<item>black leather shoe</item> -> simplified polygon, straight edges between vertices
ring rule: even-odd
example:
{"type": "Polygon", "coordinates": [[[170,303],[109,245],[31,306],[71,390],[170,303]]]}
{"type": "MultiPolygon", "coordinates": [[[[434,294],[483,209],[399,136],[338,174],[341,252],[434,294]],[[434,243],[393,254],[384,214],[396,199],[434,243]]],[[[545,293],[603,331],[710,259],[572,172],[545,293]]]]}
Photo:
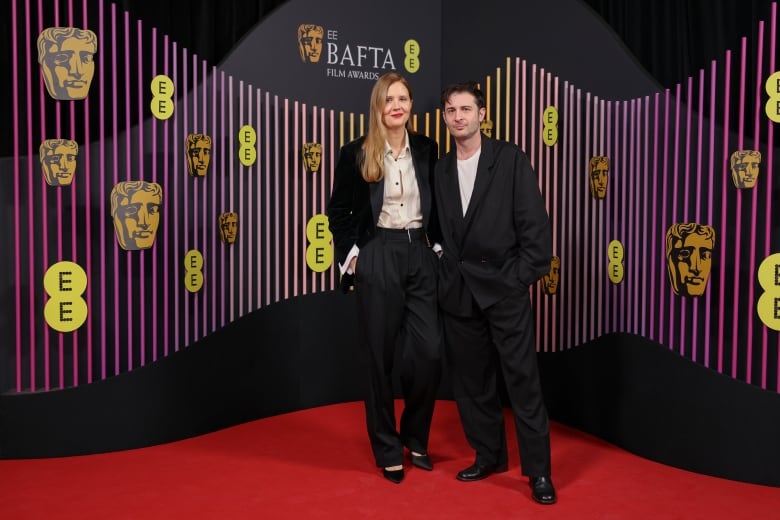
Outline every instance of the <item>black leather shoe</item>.
{"type": "Polygon", "coordinates": [[[456,478],[461,481],[475,481],[483,479],[494,473],[499,473],[507,471],[507,465],[505,464],[500,465],[492,464],[480,464],[476,463],[471,466],[458,472],[456,478]]]}
{"type": "Polygon", "coordinates": [[[383,467],[382,472],[384,477],[388,480],[394,483],[399,484],[403,480],[404,476],[404,472],[403,468],[398,470],[389,470],[383,467]]]}
{"type": "Polygon", "coordinates": [[[557,499],[555,490],[550,477],[542,476],[540,477],[531,477],[529,482],[532,492],[532,498],[538,503],[547,505],[556,503],[557,499]]]}
{"type": "Polygon", "coordinates": [[[428,454],[421,454],[417,455],[410,453],[410,456],[412,464],[417,467],[427,471],[432,471],[433,466],[428,454]]]}

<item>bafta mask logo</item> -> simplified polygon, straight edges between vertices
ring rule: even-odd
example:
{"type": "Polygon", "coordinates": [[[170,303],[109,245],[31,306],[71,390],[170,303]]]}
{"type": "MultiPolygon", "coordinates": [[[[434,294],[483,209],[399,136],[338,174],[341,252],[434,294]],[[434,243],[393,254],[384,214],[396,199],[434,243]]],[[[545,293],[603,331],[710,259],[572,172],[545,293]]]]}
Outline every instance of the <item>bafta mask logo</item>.
{"type": "Polygon", "coordinates": [[[739,150],[732,153],[730,160],[732,177],[735,186],[739,189],[748,189],[753,188],[756,184],[759,172],[762,157],[760,151],[750,150],[739,150]]]}
{"type": "Polygon", "coordinates": [[[484,119],[480,124],[480,129],[485,136],[489,137],[493,136],[492,135],[493,125],[493,121],[488,119],[484,119]]]}
{"type": "Polygon", "coordinates": [[[160,221],[160,214],[162,202],[162,189],[159,184],[143,181],[127,181],[116,184],[112,190],[110,197],[111,201],[111,215],[113,219],[116,237],[121,247],[126,250],[139,250],[148,249],[153,246],[160,221]]]}
{"type": "Polygon", "coordinates": [[[207,173],[210,163],[211,156],[212,140],[210,136],[202,134],[188,134],[185,145],[185,151],[187,159],[189,174],[194,177],[204,177],[207,173]]]}
{"type": "Polygon", "coordinates": [[[608,182],[609,162],[609,158],[605,156],[595,156],[590,159],[589,177],[590,183],[590,191],[593,198],[598,199],[603,199],[606,197],[608,182]]]}
{"type": "Polygon", "coordinates": [[[220,236],[223,243],[227,244],[231,244],[236,241],[238,229],[238,214],[234,212],[222,212],[218,218],[218,224],[220,236]]]}
{"type": "Polygon", "coordinates": [[[319,143],[304,143],[302,149],[303,161],[307,172],[313,173],[319,171],[322,153],[322,145],[319,143]]]}
{"type": "Polygon", "coordinates": [[[559,285],[560,275],[560,257],[554,255],[551,260],[550,270],[547,274],[543,275],[542,282],[542,289],[545,294],[550,295],[556,294],[559,285]]]}
{"type": "Polygon", "coordinates": [[[75,141],[63,139],[48,139],[41,143],[39,151],[42,170],[47,184],[51,186],[67,186],[71,184],[76,170],[78,151],[78,145],[75,141]]]}
{"type": "Polygon", "coordinates": [[[97,38],[94,32],[70,27],[52,27],[44,30],[40,34],[37,41],[38,57],[44,81],[48,92],[52,98],[59,100],[80,100],[86,98],[93,78],[95,69],[94,56],[97,50],[97,38]]]}
{"type": "Polygon", "coordinates": [[[676,223],[668,228],[666,236],[666,251],[668,274],[672,288],[677,295],[697,297],[702,295],[705,291],[712,267],[712,255],[715,243],[715,232],[712,227],[695,223],[676,223]]]}
{"type": "Polygon", "coordinates": [[[301,24],[298,28],[298,43],[301,60],[305,63],[316,63],[319,61],[323,47],[323,38],[324,30],[322,26],[311,24],[301,24]]]}

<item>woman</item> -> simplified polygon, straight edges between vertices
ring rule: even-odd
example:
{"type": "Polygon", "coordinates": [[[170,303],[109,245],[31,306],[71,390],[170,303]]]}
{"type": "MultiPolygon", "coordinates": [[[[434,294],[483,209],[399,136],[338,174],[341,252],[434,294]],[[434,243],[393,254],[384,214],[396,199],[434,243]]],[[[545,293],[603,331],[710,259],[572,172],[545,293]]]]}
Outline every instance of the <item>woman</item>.
{"type": "Polygon", "coordinates": [[[431,247],[440,235],[433,198],[433,173],[438,154],[438,144],[426,136],[415,134],[410,123],[413,101],[411,89],[405,78],[395,71],[381,75],[372,89],[368,133],[342,147],[336,168],[334,186],[327,212],[341,274],[342,289],[348,291],[354,283],[357,303],[359,343],[365,354],[368,387],[365,399],[366,420],[370,442],[377,466],[391,482],[400,483],[404,478],[403,459],[405,446],[414,466],[430,471],[432,466],[427,447],[435,399],[441,376],[440,331],[436,295],[437,257],[431,247]],[[400,421],[400,432],[396,427],[392,373],[395,360],[400,360],[399,372],[404,406],[400,421]]]}

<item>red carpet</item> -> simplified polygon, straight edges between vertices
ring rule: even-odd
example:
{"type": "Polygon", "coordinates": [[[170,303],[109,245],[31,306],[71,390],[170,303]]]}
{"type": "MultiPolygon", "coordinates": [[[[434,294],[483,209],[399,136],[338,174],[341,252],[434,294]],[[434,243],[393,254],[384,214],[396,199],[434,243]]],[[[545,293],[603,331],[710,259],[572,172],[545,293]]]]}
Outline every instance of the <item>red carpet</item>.
{"type": "Polygon", "coordinates": [[[143,449],[79,457],[0,461],[0,518],[7,520],[34,519],[394,519],[548,519],[655,520],[768,519],[780,516],[780,488],[753,485],[691,473],[639,458],[600,440],[556,423],[552,424],[553,477],[560,501],[554,506],[542,506],[532,502],[526,478],[521,477],[514,433],[509,431],[510,471],[478,482],[465,483],[455,480],[455,473],[472,462],[473,455],[464,438],[453,401],[437,402],[430,445],[433,473],[408,467],[405,481],[398,486],[383,479],[373,464],[364,427],[362,403],[340,404],[263,419],[183,441],[143,449]]]}

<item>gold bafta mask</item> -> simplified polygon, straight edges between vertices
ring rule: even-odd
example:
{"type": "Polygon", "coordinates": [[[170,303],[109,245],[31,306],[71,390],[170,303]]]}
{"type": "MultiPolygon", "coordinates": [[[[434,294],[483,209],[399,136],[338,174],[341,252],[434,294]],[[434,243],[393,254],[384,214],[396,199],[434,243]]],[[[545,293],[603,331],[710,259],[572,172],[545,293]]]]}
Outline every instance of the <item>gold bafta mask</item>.
{"type": "Polygon", "coordinates": [[[236,241],[238,229],[238,214],[234,212],[222,212],[218,218],[218,225],[221,241],[226,244],[231,244],[236,241]]]}
{"type": "Polygon", "coordinates": [[[668,228],[666,236],[666,253],[669,281],[676,295],[697,297],[702,295],[705,291],[712,267],[712,255],[715,243],[715,231],[711,226],[694,223],[676,223],[668,228]]]}
{"type": "Polygon", "coordinates": [[[42,170],[47,184],[51,186],[66,186],[71,184],[76,170],[78,151],[78,145],[75,141],[64,139],[48,139],[41,143],[39,151],[42,170]]]}
{"type": "Polygon", "coordinates": [[[97,38],[94,32],[70,27],[50,27],[41,32],[37,41],[38,57],[45,85],[51,97],[58,100],[80,100],[86,98],[93,78],[95,69],[94,56],[97,50],[97,38]]]}
{"type": "Polygon", "coordinates": [[[188,134],[185,145],[185,152],[187,160],[189,175],[196,177],[204,177],[207,173],[210,164],[212,141],[210,136],[203,134],[188,134]]]}
{"type": "Polygon", "coordinates": [[[558,289],[560,278],[560,257],[554,255],[551,260],[550,269],[549,273],[543,275],[542,282],[542,289],[545,294],[550,295],[556,294],[558,289]]]}
{"type": "Polygon", "coordinates": [[[492,136],[493,124],[492,120],[486,119],[484,119],[480,124],[480,129],[484,135],[490,137],[492,136]]]}
{"type": "Polygon", "coordinates": [[[303,160],[306,170],[311,173],[317,172],[320,167],[322,152],[322,145],[319,143],[304,143],[302,149],[303,160]]]}
{"type": "Polygon", "coordinates": [[[590,159],[589,177],[590,183],[590,191],[593,198],[598,199],[603,199],[606,197],[608,182],[609,162],[609,158],[605,156],[595,156],[590,159]]]}
{"type": "Polygon", "coordinates": [[[747,188],[753,188],[756,184],[760,169],[762,155],[759,151],[751,150],[739,150],[732,153],[730,160],[732,177],[734,184],[738,189],[747,188]]]}
{"type": "Polygon", "coordinates": [[[311,24],[301,24],[298,28],[298,41],[300,54],[301,58],[304,63],[315,63],[319,61],[322,52],[323,44],[323,38],[324,30],[322,26],[311,24]]]}
{"type": "Polygon", "coordinates": [[[126,250],[139,250],[148,249],[153,246],[160,221],[160,214],[162,202],[162,189],[159,184],[143,181],[125,181],[115,185],[110,195],[111,203],[111,214],[114,222],[115,234],[120,246],[126,250]]]}

